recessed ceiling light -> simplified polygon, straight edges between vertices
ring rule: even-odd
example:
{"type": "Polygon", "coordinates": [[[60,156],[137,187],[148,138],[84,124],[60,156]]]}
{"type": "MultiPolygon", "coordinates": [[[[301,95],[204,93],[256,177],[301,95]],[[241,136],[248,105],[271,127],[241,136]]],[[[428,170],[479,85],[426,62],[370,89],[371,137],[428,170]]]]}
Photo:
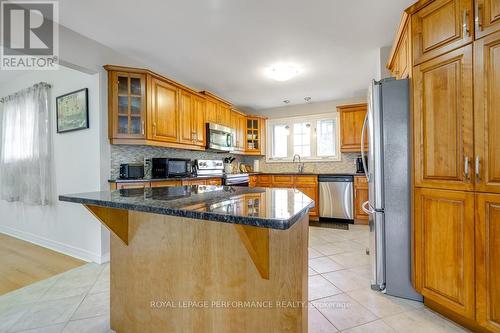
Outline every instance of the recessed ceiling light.
{"type": "Polygon", "coordinates": [[[279,81],[286,81],[294,77],[299,74],[299,70],[297,66],[293,64],[287,63],[278,63],[269,67],[266,71],[268,76],[273,79],[279,81]]]}

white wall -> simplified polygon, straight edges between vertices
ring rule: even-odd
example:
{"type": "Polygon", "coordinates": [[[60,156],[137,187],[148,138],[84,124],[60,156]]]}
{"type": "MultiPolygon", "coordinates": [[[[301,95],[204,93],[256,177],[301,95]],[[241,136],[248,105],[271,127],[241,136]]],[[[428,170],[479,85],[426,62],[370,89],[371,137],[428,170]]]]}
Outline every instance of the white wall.
{"type": "Polygon", "coordinates": [[[389,55],[390,57],[391,46],[387,46],[379,48],[377,56],[378,56],[377,62],[378,60],[377,69],[377,75],[376,79],[379,80],[385,78],[391,77],[391,73],[389,71],[386,66],[388,61],[389,55]]]}
{"type": "MultiPolygon", "coordinates": [[[[144,67],[143,63],[123,55],[104,45],[100,44],[65,27],[60,26],[59,35],[60,63],[65,66],[59,71],[41,71],[29,72],[17,71],[13,76],[12,73],[0,72],[0,97],[28,86],[36,82],[45,81],[53,84],[51,99],[55,100],[55,96],[87,86],[89,90],[90,114],[90,129],[61,135],[55,134],[55,129],[52,130],[54,140],[55,178],[57,194],[103,190],[110,189],[107,180],[110,174],[110,146],[107,137],[107,72],[101,67],[106,64],[112,64],[136,67],[144,67]]],[[[85,260],[99,262],[109,260],[109,231],[81,206],[57,201],[53,207],[25,207],[24,205],[0,201],[0,231],[85,260]]]]}
{"type": "Polygon", "coordinates": [[[80,205],[59,202],[56,197],[61,194],[95,191],[100,190],[100,170],[101,166],[100,153],[100,113],[99,74],[91,75],[61,66],[58,71],[31,71],[21,75],[0,87],[0,96],[6,96],[41,81],[51,84],[49,103],[52,145],[52,174],[55,191],[52,205],[44,207],[25,205],[21,203],[11,203],[0,200],[0,231],[89,261],[101,262],[107,254],[108,250],[101,247],[101,224],[80,205]],[[57,96],[83,88],[89,88],[89,118],[90,128],[83,130],[61,134],[56,134],[55,100],[57,96]]]}
{"type": "MultiPolygon", "coordinates": [[[[274,118],[279,118],[297,116],[306,116],[310,115],[326,113],[331,112],[336,112],[336,107],[340,105],[366,102],[366,101],[366,93],[363,97],[359,97],[355,98],[322,102],[302,104],[289,106],[258,110],[252,113],[265,116],[271,119],[274,118]]],[[[368,88],[369,83],[367,83],[368,88]]]]}

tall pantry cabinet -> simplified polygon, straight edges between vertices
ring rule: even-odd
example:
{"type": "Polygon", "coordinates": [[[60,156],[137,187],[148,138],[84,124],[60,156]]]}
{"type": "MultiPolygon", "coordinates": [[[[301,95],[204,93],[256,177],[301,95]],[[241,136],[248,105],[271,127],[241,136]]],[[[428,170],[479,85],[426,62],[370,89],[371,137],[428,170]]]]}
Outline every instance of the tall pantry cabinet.
{"type": "Polygon", "coordinates": [[[500,332],[500,0],[420,0],[405,11],[388,65],[395,78],[410,78],[412,87],[413,169],[413,284],[424,297],[424,303],[475,332],[500,332]],[[400,58],[409,69],[402,70],[400,58]]]}

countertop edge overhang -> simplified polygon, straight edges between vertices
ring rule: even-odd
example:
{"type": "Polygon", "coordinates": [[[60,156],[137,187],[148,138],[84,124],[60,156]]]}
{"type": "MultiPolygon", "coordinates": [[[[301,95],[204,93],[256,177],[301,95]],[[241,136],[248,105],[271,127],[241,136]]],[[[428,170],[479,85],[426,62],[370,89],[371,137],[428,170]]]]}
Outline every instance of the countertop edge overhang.
{"type": "MultiPolygon", "coordinates": [[[[250,226],[280,230],[286,230],[293,226],[298,221],[311,209],[315,206],[315,202],[309,198],[311,202],[303,206],[299,211],[287,218],[270,218],[249,216],[233,215],[220,213],[199,211],[182,208],[162,207],[145,203],[135,203],[117,202],[108,200],[87,198],[83,196],[90,193],[59,195],[59,201],[82,204],[83,205],[104,207],[125,210],[137,211],[142,212],[163,215],[175,216],[200,220],[217,222],[240,225],[250,226]]],[[[253,188],[254,190],[260,188],[253,188]]]]}

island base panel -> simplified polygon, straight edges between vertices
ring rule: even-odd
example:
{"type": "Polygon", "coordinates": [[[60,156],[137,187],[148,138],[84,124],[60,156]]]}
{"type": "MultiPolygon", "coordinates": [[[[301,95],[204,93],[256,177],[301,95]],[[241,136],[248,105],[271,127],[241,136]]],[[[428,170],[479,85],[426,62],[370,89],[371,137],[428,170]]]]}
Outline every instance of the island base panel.
{"type": "MultiPolygon", "coordinates": [[[[138,332],[307,332],[307,280],[308,214],[287,230],[268,229],[268,242],[252,241],[255,252],[250,254],[251,245],[241,239],[242,227],[224,223],[129,211],[128,246],[113,235],[111,241],[111,328],[119,333],[138,332]],[[262,262],[269,262],[268,278],[262,276],[262,262]],[[243,306],[235,302],[246,302],[243,306]],[[262,250],[267,244],[268,251],[262,250]]],[[[248,229],[248,234],[254,234],[255,230],[248,229]]]]}

